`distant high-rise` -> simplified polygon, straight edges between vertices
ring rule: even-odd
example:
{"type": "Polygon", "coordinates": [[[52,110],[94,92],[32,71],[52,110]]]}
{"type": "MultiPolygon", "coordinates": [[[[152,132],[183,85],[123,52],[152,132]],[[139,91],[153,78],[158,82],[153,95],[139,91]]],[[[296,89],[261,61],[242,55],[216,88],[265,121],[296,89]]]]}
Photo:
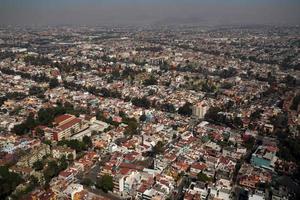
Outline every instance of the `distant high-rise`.
{"type": "Polygon", "coordinates": [[[207,102],[203,100],[203,101],[200,102],[193,106],[192,111],[193,115],[201,119],[203,119],[209,108],[208,104],[207,102]]]}

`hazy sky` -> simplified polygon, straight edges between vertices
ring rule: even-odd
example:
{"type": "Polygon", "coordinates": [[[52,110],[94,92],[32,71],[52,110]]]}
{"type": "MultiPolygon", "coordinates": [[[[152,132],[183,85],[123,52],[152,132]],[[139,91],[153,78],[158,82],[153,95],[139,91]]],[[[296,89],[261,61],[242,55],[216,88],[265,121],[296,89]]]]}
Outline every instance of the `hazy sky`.
{"type": "Polygon", "coordinates": [[[149,24],[182,23],[219,24],[263,24],[267,23],[278,24],[300,24],[300,0],[0,0],[0,24],[37,25],[74,24],[83,25],[120,24],[138,24],[145,25],[149,24]]]}

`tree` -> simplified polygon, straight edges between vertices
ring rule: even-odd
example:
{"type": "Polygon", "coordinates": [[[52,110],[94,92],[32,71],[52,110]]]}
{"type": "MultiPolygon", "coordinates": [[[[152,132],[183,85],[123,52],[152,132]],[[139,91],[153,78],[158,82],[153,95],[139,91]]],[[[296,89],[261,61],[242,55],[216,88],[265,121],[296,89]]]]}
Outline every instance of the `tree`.
{"type": "Polygon", "coordinates": [[[86,147],[92,147],[92,141],[90,137],[86,136],[84,136],[83,139],[84,140],[82,140],[86,147]]]}
{"type": "Polygon", "coordinates": [[[102,111],[97,111],[96,114],[96,119],[102,121],[106,121],[106,119],[102,111]]]}
{"type": "Polygon", "coordinates": [[[220,72],[220,77],[223,78],[229,78],[235,76],[237,74],[237,70],[235,68],[231,67],[227,68],[229,69],[225,69],[220,72]]]}
{"type": "Polygon", "coordinates": [[[297,163],[299,166],[300,162],[299,158],[300,156],[300,149],[299,138],[294,139],[290,137],[286,138],[278,141],[280,142],[278,155],[279,157],[284,159],[288,161],[293,161],[297,163]]]}
{"type": "Polygon", "coordinates": [[[202,172],[201,172],[197,174],[197,179],[202,182],[207,182],[211,181],[211,178],[207,176],[207,175],[202,172]]]}
{"type": "Polygon", "coordinates": [[[285,81],[286,85],[292,87],[296,85],[297,81],[297,79],[289,74],[285,77],[285,81]]]}
{"type": "Polygon", "coordinates": [[[280,113],[276,115],[277,116],[272,117],[270,121],[271,121],[272,125],[274,125],[275,128],[282,129],[286,128],[288,125],[288,114],[286,113],[280,113]]]}
{"type": "Polygon", "coordinates": [[[217,107],[210,107],[206,114],[205,115],[205,120],[210,121],[217,122],[219,121],[219,117],[218,113],[221,112],[221,108],[217,107]]]}
{"type": "Polygon", "coordinates": [[[252,114],[251,112],[250,119],[252,121],[253,121],[257,119],[260,119],[261,115],[262,112],[264,112],[260,109],[255,110],[252,114]]]}
{"type": "Polygon", "coordinates": [[[169,103],[166,103],[161,105],[161,109],[166,112],[174,113],[176,110],[173,104],[169,103]]]}
{"type": "Polygon", "coordinates": [[[110,91],[106,88],[101,88],[100,91],[101,96],[106,97],[110,97],[110,91]]]}
{"type": "Polygon", "coordinates": [[[73,154],[69,153],[67,157],[67,160],[70,162],[74,160],[74,158],[73,154]]]}
{"type": "Polygon", "coordinates": [[[276,77],[270,72],[268,72],[268,74],[267,79],[269,84],[271,85],[276,82],[276,77]]]}
{"type": "Polygon", "coordinates": [[[102,176],[97,180],[96,187],[100,189],[101,189],[105,192],[107,193],[108,191],[112,191],[114,186],[113,181],[113,177],[109,175],[106,175],[108,174],[102,176]]]}
{"type": "Polygon", "coordinates": [[[44,130],[42,130],[42,129],[38,127],[38,128],[35,129],[35,132],[37,136],[42,137],[44,136],[44,130]]]}
{"type": "Polygon", "coordinates": [[[47,163],[49,164],[48,165],[45,171],[44,170],[44,175],[46,184],[50,182],[52,178],[58,175],[59,171],[59,167],[56,161],[51,161],[47,163]]]}
{"type": "Polygon", "coordinates": [[[128,125],[125,130],[124,134],[127,135],[134,135],[138,133],[137,127],[138,129],[138,124],[135,118],[127,118],[123,120],[125,124],[126,123],[128,125]]]}
{"type": "Polygon", "coordinates": [[[202,89],[201,87],[202,91],[210,93],[216,92],[214,91],[217,89],[215,85],[211,82],[206,81],[206,82],[202,84],[202,89]]]}
{"type": "Polygon", "coordinates": [[[143,122],[146,121],[147,118],[145,114],[142,114],[139,119],[139,120],[143,122]]]}
{"type": "Polygon", "coordinates": [[[27,127],[24,123],[20,123],[22,124],[18,124],[13,127],[13,132],[14,132],[18,135],[23,135],[27,133],[28,133],[29,129],[27,127]]]}
{"type": "Polygon", "coordinates": [[[42,161],[38,160],[37,161],[33,163],[33,168],[37,171],[39,171],[43,169],[44,167],[44,165],[42,161]]]}
{"type": "Polygon", "coordinates": [[[140,98],[139,98],[136,97],[132,99],[132,104],[138,107],[142,107],[147,109],[150,108],[151,103],[150,102],[146,97],[140,98]]]}
{"type": "Polygon", "coordinates": [[[126,67],[122,72],[122,77],[125,78],[129,77],[129,76],[134,74],[137,72],[132,69],[128,67],[126,67]]]}
{"type": "Polygon", "coordinates": [[[59,115],[65,114],[66,112],[71,112],[74,110],[69,110],[67,111],[67,110],[64,106],[69,104],[66,104],[67,102],[63,105],[60,105],[60,104],[56,107],[51,108],[52,116],[52,121],[53,119],[53,118],[59,115]]]}
{"type": "Polygon", "coordinates": [[[47,125],[51,123],[53,120],[53,110],[50,108],[43,108],[38,111],[38,115],[37,119],[39,123],[43,125],[47,125]]]}
{"type": "Polygon", "coordinates": [[[242,127],[243,126],[243,122],[241,118],[236,116],[235,116],[233,120],[233,124],[237,127],[242,127]]]}
{"type": "Polygon", "coordinates": [[[87,149],[87,148],[84,142],[82,141],[76,140],[72,139],[74,140],[62,140],[57,143],[57,145],[62,146],[66,145],[71,148],[75,150],[76,150],[77,153],[81,152],[86,149],[87,149]]]}
{"type": "Polygon", "coordinates": [[[254,146],[255,142],[255,138],[254,137],[250,137],[249,139],[244,142],[244,146],[249,150],[251,150],[254,146]]]}
{"type": "Polygon", "coordinates": [[[157,79],[153,76],[152,76],[148,79],[144,80],[143,85],[148,86],[153,85],[157,85],[158,84],[157,79]]]}
{"type": "Polygon", "coordinates": [[[119,79],[121,75],[119,71],[118,70],[114,70],[111,74],[112,78],[115,79],[119,79]]]}
{"type": "Polygon", "coordinates": [[[0,199],[6,199],[16,188],[19,184],[23,182],[23,180],[19,174],[12,172],[10,172],[6,166],[0,166],[0,199]]]}
{"type": "Polygon", "coordinates": [[[59,171],[61,171],[67,169],[68,165],[68,163],[65,156],[62,156],[59,161],[60,163],[59,167],[59,171]]]}
{"type": "Polygon", "coordinates": [[[63,106],[66,113],[73,113],[74,111],[74,105],[68,101],[66,101],[63,106]]]}
{"type": "Polygon", "coordinates": [[[163,153],[163,149],[164,151],[163,147],[164,145],[162,141],[158,141],[157,143],[153,148],[153,153],[155,154],[159,154],[163,153]]]}
{"type": "Polygon", "coordinates": [[[235,182],[237,178],[238,173],[242,165],[242,161],[241,160],[237,160],[237,162],[235,166],[235,169],[233,173],[233,181],[235,182]]]}
{"type": "Polygon", "coordinates": [[[50,89],[51,89],[55,88],[59,86],[59,83],[57,79],[56,78],[52,78],[49,83],[49,85],[50,89]]]}
{"type": "Polygon", "coordinates": [[[13,199],[21,199],[19,198],[23,197],[31,192],[38,186],[39,186],[39,182],[37,178],[35,176],[31,175],[29,178],[29,184],[27,184],[27,187],[23,190],[13,194],[14,195],[11,195],[13,199]]]}
{"type": "Polygon", "coordinates": [[[291,109],[297,111],[297,109],[300,103],[300,93],[298,93],[293,99],[292,104],[290,108],[291,109]]]}
{"type": "Polygon", "coordinates": [[[137,129],[131,128],[133,127],[128,126],[128,128],[127,126],[124,132],[125,135],[127,135],[131,136],[137,134],[137,129]]]}
{"type": "Polygon", "coordinates": [[[88,178],[84,178],[81,180],[81,184],[87,186],[92,186],[94,184],[92,180],[88,178]]]}
{"type": "Polygon", "coordinates": [[[36,125],[35,118],[34,119],[34,114],[32,113],[30,113],[25,122],[25,126],[29,129],[33,129],[36,125]]]}
{"type": "Polygon", "coordinates": [[[27,133],[37,125],[35,120],[34,115],[33,113],[30,113],[26,120],[22,123],[14,126],[13,131],[18,135],[22,135],[27,133]]]}
{"type": "Polygon", "coordinates": [[[185,116],[191,116],[192,114],[192,107],[191,109],[192,104],[188,102],[186,102],[183,106],[178,109],[178,113],[185,116]]]}
{"type": "Polygon", "coordinates": [[[177,134],[175,132],[172,137],[173,140],[177,138],[177,134]]]}
{"type": "Polygon", "coordinates": [[[29,95],[39,95],[44,93],[42,92],[44,92],[42,88],[37,86],[34,86],[30,87],[29,91],[29,95]]]}
{"type": "Polygon", "coordinates": [[[39,185],[39,181],[38,178],[34,177],[36,176],[31,175],[29,178],[30,183],[33,187],[34,185],[34,187],[39,185]]]}
{"type": "Polygon", "coordinates": [[[127,117],[126,113],[123,111],[119,111],[119,116],[123,119],[127,117]]]}
{"type": "Polygon", "coordinates": [[[26,187],[21,189],[23,190],[18,190],[13,192],[10,196],[10,199],[23,199],[25,196],[26,195],[33,191],[38,185],[39,185],[38,180],[36,177],[31,175],[29,178],[28,182],[29,183],[24,186],[26,187]]]}
{"type": "Polygon", "coordinates": [[[46,140],[42,143],[49,145],[50,146],[52,146],[52,144],[51,140],[46,140]]]}

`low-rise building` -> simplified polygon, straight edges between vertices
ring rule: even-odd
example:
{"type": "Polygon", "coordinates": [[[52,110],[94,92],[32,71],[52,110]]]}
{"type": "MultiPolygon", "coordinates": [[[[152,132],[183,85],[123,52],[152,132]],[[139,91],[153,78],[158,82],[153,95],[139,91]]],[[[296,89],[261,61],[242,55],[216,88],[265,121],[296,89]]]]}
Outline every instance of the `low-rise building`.
{"type": "Polygon", "coordinates": [[[33,163],[39,160],[42,160],[43,157],[51,153],[49,145],[43,144],[41,144],[41,145],[30,150],[30,153],[24,156],[17,162],[17,166],[32,167],[33,163]]]}
{"type": "Polygon", "coordinates": [[[76,151],[68,147],[58,146],[57,147],[53,147],[52,150],[52,155],[54,158],[58,158],[58,159],[64,156],[68,159],[71,154],[72,156],[72,158],[75,159],[76,157],[76,151]]]}

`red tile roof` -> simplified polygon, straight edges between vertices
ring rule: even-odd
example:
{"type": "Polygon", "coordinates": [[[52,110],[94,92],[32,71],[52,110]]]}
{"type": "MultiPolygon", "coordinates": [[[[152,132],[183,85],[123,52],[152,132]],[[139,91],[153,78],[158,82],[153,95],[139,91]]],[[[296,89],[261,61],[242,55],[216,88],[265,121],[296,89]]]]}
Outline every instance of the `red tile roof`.
{"type": "Polygon", "coordinates": [[[278,148],[273,146],[269,146],[265,149],[267,149],[267,151],[272,152],[274,153],[278,151],[278,148]]]}
{"type": "Polygon", "coordinates": [[[75,125],[76,124],[81,122],[82,120],[78,118],[74,118],[76,119],[73,119],[70,121],[57,127],[58,128],[62,130],[68,129],[69,128],[75,125]]]}
{"type": "Polygon", "coordinates": [[[203,170],[207,168],[207,166],[203,163],[194,163],[191,165],[191,169],[192,168],[200,170],[203,170]]]}
{"type": "Polygon", "coordinates": [[[67,114],[63,114],[65,115],[61,115],[55,118],[54,121],[56,124],[59,124],[64,121],[68,119],[73,117],[74,116],[67,114]]]}
{"type": "Polygon", "coordinates": [[[70,176],[70,175],[74,173],[71,171],[63,171],[59,173],[59,176],[64,177],[65,177],[65,178],[70,176]]]}
{"type": "Polygon", "coordinates": [[[140,171],[144,169],[144,167],[132,164],[126,163],[122,162],[124,163],[121,163],[119,167],[122,168],[126,168],[131,169],[140,170],[140,171]]]}
{"type": "Polygon", "coordinates": [[[127,175],[131,170],[132,169],[126,168],[121,168],[119,172],[119,173],[123,175],[127,175]]]}

